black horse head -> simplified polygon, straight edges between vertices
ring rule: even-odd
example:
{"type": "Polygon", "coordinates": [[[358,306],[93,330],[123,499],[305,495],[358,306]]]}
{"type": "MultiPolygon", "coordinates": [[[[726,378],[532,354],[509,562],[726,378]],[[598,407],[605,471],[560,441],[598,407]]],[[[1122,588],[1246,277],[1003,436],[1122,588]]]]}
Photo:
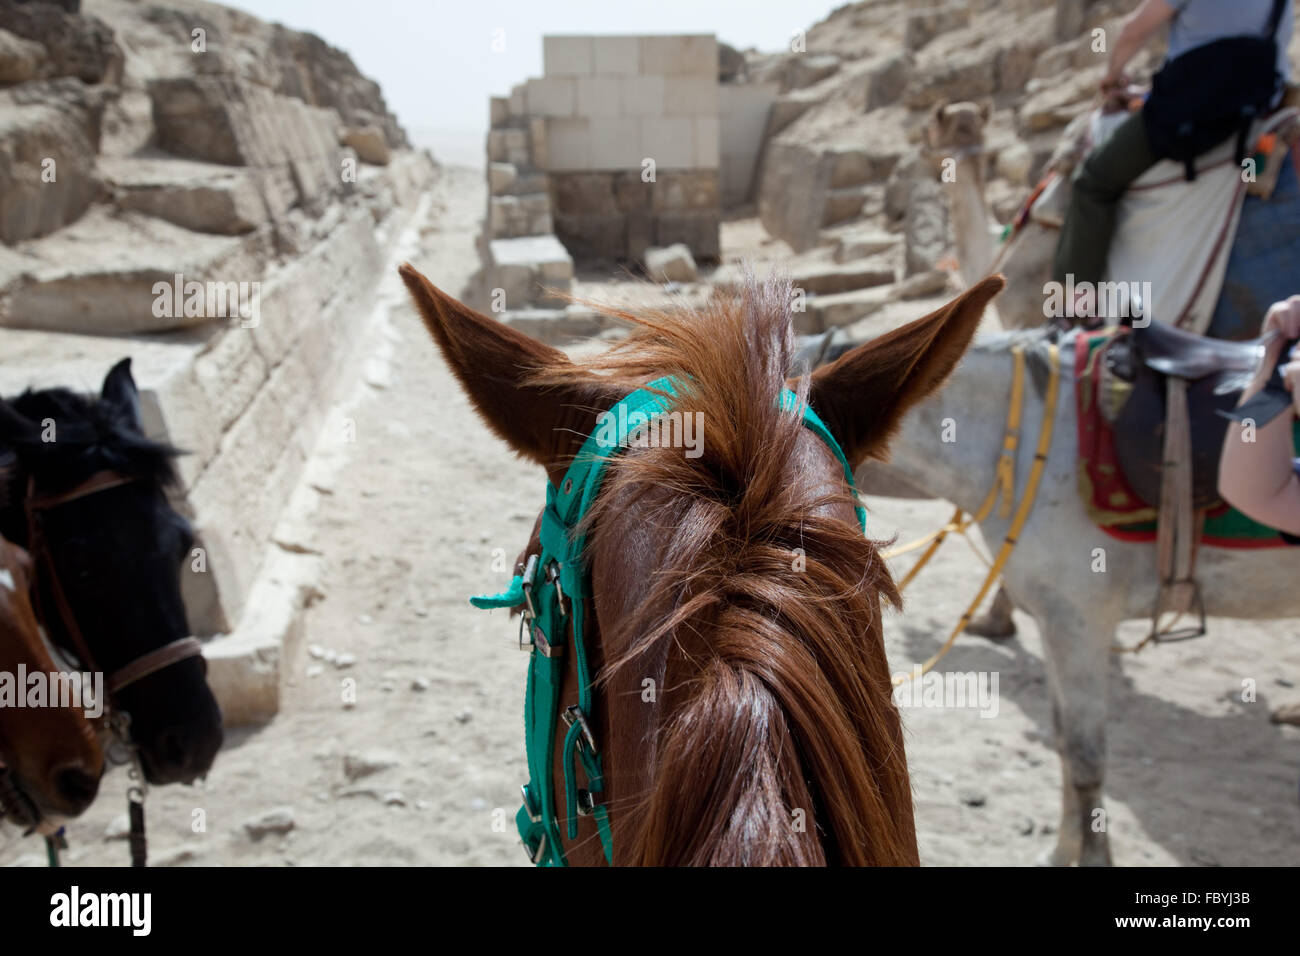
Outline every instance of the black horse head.
{"type": "MultiPolygon", "coordinates": [[[[24,505],[30,491],[39,499],[69,498],[39,513],[41,545],[48,553],[49,566],[38,569],[38,600],[49,637],[62,648],[80,657],[79,642],[66,622],[70,616],[96,668],[108,676],[189,634],[180,588],[180,566],[194,543],[189,523],[169,505],[165,490],[176,482],[175,449],[145,437],[137,389],[126,358],[107,374],[99,397],[58,389],[30,391],[0,405],[0,446],[16,455],[8,489],[0,494],[0,534],[27,547],[30,527],[24,505]],[[105,471],[128,480],[85,495],[68,494],[105,471]]],[[[189,782],[207,773],[223,740],[220,709],[206,682],[206,665],[201,656],[188,656],[139,678],[112,696],[113,707],[130,715],[130,731],[149,783],[189,782]]]]}

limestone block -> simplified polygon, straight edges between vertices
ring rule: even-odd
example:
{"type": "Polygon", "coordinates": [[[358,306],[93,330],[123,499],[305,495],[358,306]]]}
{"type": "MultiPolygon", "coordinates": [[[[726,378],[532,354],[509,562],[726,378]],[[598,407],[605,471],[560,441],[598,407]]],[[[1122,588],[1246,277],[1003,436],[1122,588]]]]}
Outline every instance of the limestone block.
{"type": "Polygon", "coordinates": [[[830,177],[830,188],[840,188],[863,185],[887,179],[898,161],[899,154],[895,152],[883,152],[875,148],[848,146],[837,146],[828,150],[831,164],[830,177]]]}
{"type": "Polygon", "coordinates": [[[641,36],[641,74],[646,75],[678,75],[693,74],[717,76],[719,63],[717,42],[713,35],[680,35],[676,36],[641,36]]]}
{"type": "Polygon", "coordinates": [[[557,210],[553,214],[556,235],[576,258],[587,260],[606,260],[626,257],[626,223],[622,214],[575,214],[563,213],[557,210]]]}
{"type": "Polygon", "coordinates": [[[503,290],[507,309],[520,308],[538,299],[543,293],[541,286],[556,286],[569,282],[573,275],[573,262],[568,252],[554,235],[492,240],[489,244],[488,282],[491,287],[503,290]]]}
{"type": "Polygon", "coordinates": [[[689,117],[646,116],[641,118],[641,139],[640,146],[643,157],[653,158],[658,169],[679,169],[690,168],[695,165],[695,122],[689,117]]]}
{"type": "Polygon", "coordinates": [[[540,170],[547,170],[549,163],[549,156],[547,132],[548,122],[545,117],[530,118],[528,130],[529,154],[532,166],[540,170]]]}
{"type": "Polygon", "coordinates": [[[627,76],[622,82],[623,97],[622,112],[630,116],[661,116],[665,111],[665,78],[661,76],[627,76]]]}
{"type": "Polygon", "coordinates": [[[695,144],[694,142],[694,166],[698,168],[715,169],[720,165],[720,118],[715,116],[696,116],[694,122],[695,144]]]}
{"type": "Polygon", "coordinates": [[[560,171],[575,170],[585,170],[590,168],[590,145],[591,141],[587,119],[552,119],[547,122],[547,169],[560,171]]]}
{"type": "Polygon", "coordinates": [[[525,84],[519,84],[512,88],[508,103],[508,116],[512,119],[520,119],[525,118],[527,114],[526,105],[526,88],[525,84]]]}
{"type": "Polygon", "coordinates": [[[117,84],[121,79],[124,57],[121,49],[115,41],[113,29],[97,17],[79,12],[79,4],[40,2],[6,2],[0,5],[0,24],[9,35],[41,46],[43,50],[39,66],[39,76],[50,78],[72,77],[86,84],[117,84]]]}
{"type": "Polygon", "coordinates": [[[755,173],[777,88],[776,84],[724,84],[719,88],[720,154],[719,158],[720,186],[724,205],[733,206],[745,203],[751,195],[755,173]]]}
{"type": "Polygon", "coordinates": [[[38,77],[47,57],[44,45],[14,35],[6,30],[0,29],[0,86],[21,83],[38,77]]]}
{"type": "Polygon", "coordinates": [[[665,246],[680,243],[686,244],[697,259],[717,259],[720,254],[720,216],[719,212],[699,211],[660,213],[655,221],[655,239],[657,245],[665,246]]]}
{"type": "Polygon", "coordinates": [[[551,185],[554,198],[554,211],[558,213],[585,215],[616,215],[619,211],[614,189],[616,177],[608,173],[591,172],[560,174],[551,176],[551,185]]]}
{"type": "Polygon", "coordinates": [[[895,281],[895,272],[891,266],[868,262],[837,265],[817,263],[796,269],[791,274],[791,279],[796,287],[815,294],[834,294],[859,289],[891,284],[895,281]]]}
{"type": "Polygon", "coordinates": [[[657,181],[649,185],[652,197],[652,209],[656,212],[693,211],[717,210],[719,206],[719,184],[717,171],[695,169],[669,171],[657,177],[657,181]]]}
{"type": "Polygon", "coordinates": [[[119,209],[146,213],[198,232],[235,236],[252,231],[268,219],[267,207],[260,194],[255,177],[249,171],[210,164],[133,157],[128,159],[102,160],[99,168],[104,179],[115,191],[115,203],[119,209]]]}
{"type": "Polygon", "coordinates": [[[897,235],[873,229],[869,229],[843,234],[837,241],[834,258],[836,262],[844,263],[876,255],[880,253],[890,251],[897,247],[900,239],[897,235]]]}
{"type": "Polygon", "coordinates": [[[593,73],[598,74],[629,74],[634,75],[640,72],[641,65],[640,54],[640,38],[633,36],[598,36],[592,38],[593,58],[593,73]]]}
{"type": "Polygon", "coordinates": [[[663,111],[666,115],[684,115],[703,116],[717,118],[719,110],[719,86],[714,76],[696,75],[665,76],[663,111]]]}
{"type": "Polygon", "coordinates": [[[614,176],[613,189],[618,210],[625,213],[648,212],[652,207],[654,195],[673,174],[666,174],[653,183],[644,181],[639,171],[635,172],[628,171],[614,176]]]}
{"type": "Polygon", "coordinates": [[[593,72],[593,38],[589,36],[544,36],[543,41],[543,71],[546,77],[585,75],[593,72]]]}
{"type": "Polygon", "coordinates": [[[621,116],[623,112],[623,77],[613,73],[602,73],[589,76],[577,77],[577,115],[586,117],[609,116],[621,116]]]}
{"type": "Polygon", "coordinates": [[[655,282],[693,282],[698,280],[698,271],[690,249],[684,244],[678,243],[665,248],[653,247],[646,250],[643,257],[647,274],[655,282]]]}
{"type": "Polygon", "coordinates": [[[528,132],[523,129],[509,128],[502,131],[502,139],[504,146],[504,161],[519,166],[529,165],[528,132]]]}
{"type": "Polygon", "coordinates": [[[624,213],[626,253],[629,258],[644,260],[645,252],[654,244],[654,218],[652,213],[642,210],[624,213]]]}
{"type": "Polygon", "coordinates": [[[807,251],[817,243],[825,210],[825,194],[829,186],[830,163],[824,160],[821,152],[801,142],[786,142],[778,140],[768,143],[758,194],[758,208],[761,221],[768,233],[785,241],[797,252],[807,251]]]}
{"type": "Polygon", "coordinates": [[[508,120],[510,113],[510,106],[509,97],[490,97],[490,127],[496,127],[502,125],[508,120]]]}
{"type": "Polygon", "coordinates": [[[786,76],[788,89],[801,89],[815,84],[837,72],[841,64],[840,58],[833,54],[800,53],[791,57],[786,76]]]}
{"type": "Polygon", "coordinates": [[[967,26],[971,23],[971,10],[967,4],[954,2],[921,9],[910,10],[905,14],[904,31],[904,48],[913,51],[920,49],[941,33],[967,26]]]}
{"type": "Polygon", "coordinates": [[[911,77],[912,59],[908,53],[901,53],[890,57],[876,67],[867,75],[865,96],[866,110],[870,111],[894,103],[903,93],[911,77]]]}
{"type": "Polygon", "coordinates": [[[576,112],[576,79],[570,76],[547,76],[528,80],[526,87],[526,110],[532,116],[559,117],[573,117],[576,112]]]}
{"type": "Polygon", "coordinates": [[[0,242],[11,243],[48,234],[78,219],[103,191],[93,164],[99,141],[98,123],[92,112],[71,102],[61,107],[53,103],[15,104],[0,96],[0,242]]]}
{"type": "Polygon", "coordinates": [[[378,126],[371,126],[346,128],[340,137],[340,143],[355,150],[360,160],[372,165],[387,166],[391,158],[388,145],[383,132],[378,126]]]}
{"type": "Polygon", "coordinates": [[[590,121],[590,168],[597,170],[623,170],[639,167],[642,156],[640,148],[640,121],[635,117],[593,117],[590,121]]]}
{"type": "Polygon", "coordinates": [[[489,191],[492,196],[501,196],[510,192],[518,177],[517,167],[509,163],[493,162],[489,165],[488,175],[489,181],[489,191]]]}

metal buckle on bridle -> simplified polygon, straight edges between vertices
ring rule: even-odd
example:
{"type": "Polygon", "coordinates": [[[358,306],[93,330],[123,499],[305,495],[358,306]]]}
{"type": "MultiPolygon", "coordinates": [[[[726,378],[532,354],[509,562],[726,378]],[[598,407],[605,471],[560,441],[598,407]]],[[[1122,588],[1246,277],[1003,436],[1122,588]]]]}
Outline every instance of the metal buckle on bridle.
{"type": "Polygon", "coordinates": [[[522,587],[525,603],[520,615],[520,626],[518,644],[520,650],[530,651],[534,645],[532,634],[532,624],[536,617],[536,610],[533,603],[532,590],[538,557],[537,553],[528,556],[522,576],[522,587]]]}
{"type": "Polygon", "coordinates": [[[562,716],[567,726],[571,727],[576,723],[580,726],[581,735],[576,742],[580,749],[585,743],[587,755],[594,758],[599,755],[599,749],[585,714],[579,705],[570,705],[564,709],[562,716]]]}
{"type": "Polygon", "coordinates": [[[560,582],[561,574],[561,566],[559,562],[553,559],[546,565],[544,571],[547,581],[555,587],[557,602],[562,616],[566,618],[569,616],[569,610],[566,604],[566,599],[560,582]]]}
{"type": "MultiPolygon", "coordinates": [[[[544,858],[547,848],[547,835],[543,829],[536,850],[530,848],[525,841],[521,841],[530,862],[536,865],[544,858]]],[[[527,812],[531,823],[542,823],[542,815],[540,809],[536,808],[526,784],[520,786],[523,800],[523,805],[527,812]]]]}
{"type": "MultiPolygon", "coordinates": [[[[571,727],[577,722],[581,735],[575,742],[575,747],[582,753],[585,747],[585,756],[593,761],[599,756],[599,749],[587,718],[579,705],[570,705],[561,712],[566,725],[571,727]]],[[[588,788],[578,788],[575,795],[575,804],[579,816],[590,816],[595,812],[596,802],[593,793],[588,788]]]]}

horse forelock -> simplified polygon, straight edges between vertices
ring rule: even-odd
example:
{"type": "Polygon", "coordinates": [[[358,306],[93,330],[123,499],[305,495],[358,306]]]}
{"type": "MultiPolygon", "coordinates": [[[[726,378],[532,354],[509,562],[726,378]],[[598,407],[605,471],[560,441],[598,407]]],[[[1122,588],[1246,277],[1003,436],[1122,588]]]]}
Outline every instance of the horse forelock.
{"type": "MultiPolygon", "coordinates": [[[[663,374],[677,377],[676,410],[699,417],[703,427],[700,454],[692,459],[679,447],[644,448],[617,457],[587,521],[590,530],[631,513],[648,500],[673,528],[652,546],[659,558],[652,569],[636,569],[648,581],[637,611],[618,621],[600,621],[605,661],[602,684],[631,663],[666,653],[665,685],[682,687],[660,721],[652,746],[664,767],[629,833],[631,859],[646,863],[909,862],[914,858],[910,796],[880,634],[880,600],[898,603],[898,593],[874,544],[862,536],[848,509],[854,503],[832,454],[779,401],[795,356],[789,281],[760,282],[749,275],[735,296],[715,299],[702,308],[641,316],[616,312],[634,327],[627,341],[583,364],[578,374],[601,374],[630,391],[663,374]],[[798,806],[810,817],[804,832],[791,827],[790,814],[798,806]],[[700,777],[718,782],[724,793],[700,785],[700,777]],[[800,442],[813,442],[815,459],[800,442]],[[817,474],[802,471],[814,460],[817,474]]],[[[807,378],[792,384],[801,401],[807,398],[807,378]]]]}
{"type": "MultiPolygon", "coordinates": [[[[30,434],[9,437],[15,462],[41,479],[53,490],[74,485],[96,471],[110,469],[162,488],[173,486],[179,478],[174,463],[179,451],[168,444],[145,437],[134,426],[130,412],[104,399],[61,388],[26,391],[8,402],[9,407],[28,423],[30,434]],[[45,436],[46,428],[52,425],[52,437],[45,436]]],[[[5,492],[0,488],[0,508],[5,492]]]]}

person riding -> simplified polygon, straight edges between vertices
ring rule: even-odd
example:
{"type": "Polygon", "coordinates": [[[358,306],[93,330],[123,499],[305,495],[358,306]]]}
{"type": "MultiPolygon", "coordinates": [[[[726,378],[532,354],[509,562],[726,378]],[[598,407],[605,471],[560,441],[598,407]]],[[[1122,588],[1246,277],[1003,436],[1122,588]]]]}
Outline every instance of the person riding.
{"type": "Polygon", "coordinates": [[[1099,87],[1108,102],[1127,99],[1128,80],[1124,68],[1166,22],[1170,25],[1167,57],[1140,112],[1129,116],[1078,166],[1053,265],[1053,278],[1064,286],[1070,274],[1076,286],[1103,280],[1119,202],[1129,185],[1164,157],[1182,161],[1189,180],[1195,178],[1194,158],[1236,135],[1238,164],[1243,159],[1250,122],[1279,105],[1289,76],[1286,41],[1293,29],[1293,0],[1144,0],[1125,21],[1111,48],[1109,65],[1099,87]]]}
{"type": "MultiPolygon", "coordinates": [[[[1293,406],[1289,414],[1279,415],[1264,425],[1254,428],[1253,442],[1245,424],[1233,422],[1228,427],[1219,473],[1219,493],[1228,503],[1247,516],[1269,527],[1278,529],[1291,544],[1300,544],[1300,462],[1293,442],[1293,422],[1300,413],[1300,349],[1293,348],[1281,372],[1284,383],[1292,395],[1293,406]]],[[[1300,294],[1271,306],[1264,321],[1264,331],[1277,333],[1267,347],[1259,371],[1242,396],[1242,404],[1263,389],[1287,344],[1300,337],[1300,294]]]]}

